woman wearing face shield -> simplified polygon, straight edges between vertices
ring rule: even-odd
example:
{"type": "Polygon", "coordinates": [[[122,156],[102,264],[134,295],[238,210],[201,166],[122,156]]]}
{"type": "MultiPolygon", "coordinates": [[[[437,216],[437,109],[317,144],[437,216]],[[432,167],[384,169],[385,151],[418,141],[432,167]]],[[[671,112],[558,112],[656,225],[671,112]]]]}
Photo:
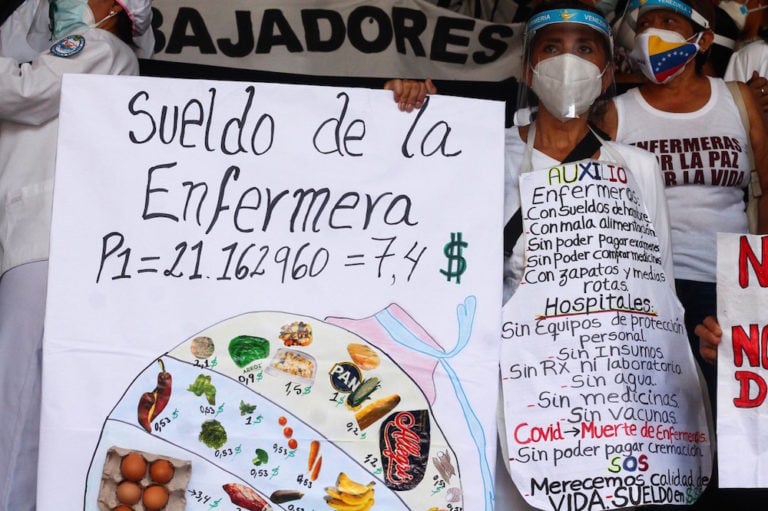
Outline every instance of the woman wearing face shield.
{"type": "MultiPolygon", "coordinates": [[[[615,99],[607,110],[601,127],[620,141],[644,147],[655,153],[660,162],[669,206],[677,293],[685,309],[685,322],[692,350],[705,377],[713,410],[716,404],[716,368],[702,358],[697,333],[704,336],[718,329],[714,316],[716,312],[716,232],[748,232],[743,191],[751,179],[755,179],[763,190],[768,190],[768,145],[763,117],[759,106],[746,85],[740,82],[738,90],[748,113],[750,131],[746,132],[733,96],[723,80],[706,77],[700,72],[700,66],[712,41],[712,7],[708,0],[646,0],[638,12],[637,33],[632,54],[648,80],[645,84],[615,99]],[[748,150],[754,153],[754,172],[750,173],[748,150]]],[[[758,203],[758,233],[768,233],[768,195],[763,194],[758,203]]],[[[722,497],[712,489],[700,501],[703,509],[722,497]]],[[[727,497],[728,505],[740,506],[735,494],[727,497]]],[[[704,349],[703,354],[711,356],[712,351],[704,349]]],[[[744,509],[753,508],[750,502],[744,509]]]]}
{"type": "MultiPolygon", "coordinates": [[[[713,39],[711,27],[715,15],[709,0],[646,0],[639,9],[634,46],[631,55],[647,79],[646,83],[614,99],[607,109],[600,126],[618,141],[643,147],[656,154],[661,166],[670,213],[674,267],[677,292],[686,312],[685,321],[692,349],[706,379],[711,400],[714,406],[715,378],[714,366],[702,362],[694,329],[707,316],[716,313],[715,272],[716,232],[747,232],[747,219],[744,206],[744,190],[750,179],[748,151],[751,146],[757,173],[750,178],[757,179],[764,190],[768,189],[768,149],[765,126],[760,110],[745,83],[738,86],[749,116],[750,132],[746,133],[733,96],[723,80],[707,77],[700,70],[713,39]]],[[[758,232],[768,233],[768,197],[764,194],[759,203],[758,232]]]]}
{"type": "MultiPolygon", "coordinates": [[[[523,250],[518,180],[521,173],[563,162],[591,158],[622,162],[635,174],[664,248],[663,264],[668,275],[672,272],[671,253],[668,247],[667,214],[657,161],[646,152],[607,140],[607,135],[598,135],[588,120],[598,111],[603,112],[604,101],[614,89],[611,53],[613,47],[610,27],[600,12],[579,2],[542,3],[534,12],[526,24],[524,77],[517,109],[526,117],[535,110],[535,120],[527,125],[507,129],[505,141],[505,217],[508,221],[505,228],[505,303],[516,289],[522,272],[523,250]],[[530,106],[538,100],[538,107],[530,106]],[[593,149],[586,154],[585,148],[593,149]]],[[[438,92],[431,80],[422,81],[397,79],[386,82],[385,88],[392,91],[399,110],[410,112],[422,105],[426,95],[438,92]]]]}
{"type": "MultiPolygon", "coordinates": [[[[638,179],[648,208],[658,229],[664,251],[663,263],[670,276],[672,268],[667,229],[667,215],[658,165],[652,155],[629,146],[609,141],[607,136],[597,134],[588,120],[598,111],[602,112],[605,101],[614,89],[611,53],[613,47],[610,26],[599,11],[580,2],[567,1],[541,4],[531,16],[526,26],[524,76],[518,110],[525,112],[536,111],[534,123],[506,130],[505,185],[505,218],[509,221],[505,230],[505,253],[510,256],[515,245],[515,256],[508,260],[505,275],[505,302],[517,287],[523,258],[523,244],[519,242],[520,228],[514,226],[520,223],[519,212],[520,202],[517,182],[521,173],[532,168],[542,168],[573,159],[597,158],[625,162],[638,179]],[[530,107],[537,100],[538,107],[530,107]],[[593,148],[586,154],[585,148],[593,148]]],[[[431,80],[422,81],[397,79],[386,82],[385,88],[392,91],[399,109],[408,112],[421,107],[426,95],[438,92],[431,80]]]]}
{"type": "Polygon", "coordinates": [[[136,51],[151,52],[151,40],[146,35],[150,28],[151,10],[150,0],[51,0],[53,34],[47,48],[30,62],[20,64],[12,58],[0,58],[0,210],[0,411],[0,510],[28,511],[35,508],[39,421],[40,417],[41,352],[47,269],[48,245],[58,124],[59,100],[62,74],[67,73],[88,73],[122,75],[136,75],[139,71],[136,51]]]}
{"type": "MultiPolygon", "coordinates": [[[[599,11],[576,2],[559,2],[542,5],[533,14],[527,24],[525,38],[524,82],[526,87],[521,107],[528,110],[527,97],[539,101],[534,120],[529,126],[507,128],[505,140],[505,163],[504,302],[514,309],[521,302],[525,302],[529,286],[520,286],[525,270],[526,230],[523,226],[522,212],[529,208],[533,198],[524,194],[523,180],[566,162],[597,160],[626,169],[655,229],[661,262],[668,282],[672,282],[672,265],[666,203],[657,160],[650,153],[633,147],[612,142],[592,129],[587,119],[613,88],[610,27],[599,11]]],[[[510,477],[504,411],[499,409],[500,446],[496,480],[496,509],[532,509],[513,486],[510,477]]],[[[425,94],[435,92],[431,82],[394,80],[387,84],[401,110],[409,111],[421,105],[425,94]]],[[[676,304],[671,286],[662,285],[662,292],[669,302],[676,304]]],[[[561,289],[553,282],[551,293],[555,296],[561,289]]],[[[593,234],[592,230],[585,230],[582,235],[593,234]]],[[[521,322],[528,316],[520,313],[521,322]]],[[[510,425],[514,419],[506,419],[510,425]]]]}
{"type": "MultiPolygon", "coordinates": [[[[610,28],[599,12],[576,2],[545,4],[537,10],[527,23],[524,74],[525,86],[522,95],[538,101],[534,121],[529,125],[507,129],[506,137],[506,171],[505,216],[510,220],[505,230],[505,251],[508,257],[505,273],[505,301],[516,289],[522,273],[524,240],[510,232],[515,224],[520,201],[517,183],[520,175],[531,170],[551,167],[559,163],[587,159],[616,162],[629,169],[634,176],[659,235],[663,252],[663,264],[667,273],[672,274],[671,253],[668,249],[667,212],[657,163],[651,155],[632,147],[608,141],[606,136],[593,128],[588,119],[613,89],[610,28]]],[[[528,110],[523,99],[518,110],[528,110]]]]}
{"type": "MultiPolygon", "coordinates": [[[[605,135],[591,127],[588,118],[597,111],[612,89],[611,40],[609,27],[599,13],[578,4],[546,4],[534,12],[527,24],[525,42],[524,82],[538,103],[533,122],[526,126],[508,129],[506,134],[505,217],[504,247],[505,251],[504,284],[505,320],[510,320],[509,311],[515,311],[516,325],[525,324],[527,313],[526,303],[532,300],[531,286],[521,285],[527,272],[526,248],[531,225],[522,221],[522,212],[533,210],[537,200],[530,193],[532,178],[564,163],[589,160],[628,169],[630,189],[636,190],[655,232],[653,236],[660,250],[658,255],[664,274],[664,281],[650,291],[660,314],[681,317],[682,309],[674,296],[671,240],[667,207],[658,162],[652,154],[634,147],[609,141],[605,135]]],[[[497,461],[497,509],[530,509],[528,504],[509,505],[522,499],[511,487],[508,474],[499,467],[506,466],[519,488],[527,476],[525,468],[510,459],[507,436],[511,434],[509,426],[515,422],[514,407],[505,402],[503,411],[499,412],[500,457],[497,461]]],[[[690,398],[693,418],[705,429],[707,417],[703,410],[699,387],[695,383],[680,391],[681,400],[690,398]]],[[[511,346],[502,345],[502,367],[520,359],[511,346]]],[[[509,382],[502,382],[504,401],[513,401],[517,387],[509,382]]],[[[671,344],[685,345],[685,337],[681,334],[667,338],[671,344]]],[[[580,231],[580,235],[599,235],[605,231],[597,227],[580,231]]],[[[606,285],[627,285],[621,278],[608,277],[606,285]]],[[[555,297],[562,291],[553,281],[550,293],[555,297]]],[[[629,283],[630,289],[643,293],[642,284],[629,283]]],[[[701,471],[709,470],[708,458],[702,462],[701,471]]],[[[546,237],[536,233],[538,243],[546,243],[546,237]]]]}

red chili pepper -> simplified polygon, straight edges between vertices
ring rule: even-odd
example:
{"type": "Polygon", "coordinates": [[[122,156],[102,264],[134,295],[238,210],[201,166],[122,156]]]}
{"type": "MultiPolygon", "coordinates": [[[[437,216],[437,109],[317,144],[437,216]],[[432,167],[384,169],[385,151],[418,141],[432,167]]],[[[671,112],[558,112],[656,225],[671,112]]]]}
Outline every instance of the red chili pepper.
{"type": "Polygon", "coordinates": [[[156,398],[154,414],[155,417],[161,414],[170,399],[172,387],[172,377],[170,373],[166,372],[162,360],[158,360],[161,367],[161,371],[158,375],[157,380],[157,386],[155,389],[156,398]]]}
{"type": "Polygon", "coordinates": [[[151,433],[151,423],[163,410],[166,406],[170,398],[172,387],[172,377],[170,373],[166,372],[162,360],[158,359],[161,369],[157,379],[157,385],[152,392],[147,392],[142,395],[138,404],[138,422],[147,432],[151,433]]]}
{"type": "Polygon", "coordinates": [[[141,396],[138,406],[138,422],[147,432],[151,433],[151,427],[150,423],[151,421],[149,415],[155,401],[155,397],[153,393],[147,392],[141,396]]]}

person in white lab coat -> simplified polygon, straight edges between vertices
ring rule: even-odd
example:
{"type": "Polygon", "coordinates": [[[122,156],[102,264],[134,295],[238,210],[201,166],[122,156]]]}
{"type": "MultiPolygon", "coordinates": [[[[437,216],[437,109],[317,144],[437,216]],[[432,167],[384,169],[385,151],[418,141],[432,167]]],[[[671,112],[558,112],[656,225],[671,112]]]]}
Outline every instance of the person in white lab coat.
{"type": "Polygon", "coordinates": [[[41,381],[41,355],[53,184],[55,162],[61,77],[65,73],[89,73],[119,75],[137,75],[139,70],[136,50],[151,51],[152,38],[140,37],[151,31],[151,0],[50,0],[54,43],[30,62],[19,64],[14,58],[0,57],[0,214],[0,461],[0,509],[23,511],[35,509],[41,381]],[[138,48],[133,42],[137,40],[143,45],[138,48]]]}

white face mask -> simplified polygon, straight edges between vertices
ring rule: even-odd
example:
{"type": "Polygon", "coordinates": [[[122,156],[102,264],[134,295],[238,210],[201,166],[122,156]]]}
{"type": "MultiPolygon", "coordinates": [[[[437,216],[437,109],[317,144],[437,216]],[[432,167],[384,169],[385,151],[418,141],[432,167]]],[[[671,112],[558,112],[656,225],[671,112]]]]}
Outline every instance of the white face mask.
{"type": "Polygon", "coordinates": [[[643,74],[654,83],[661,84],[667,83],[683,72],[686,66],[696,55],[699,49],[698,41],[702,33],[699,33],[694,42],[687,41],[681,34],[674,31],[654,28],[649,28],[636,35],[634,46],[630,56],[633,61],[637,64],[643,74]]]}
{"type": "Polygon", "coordinates": [[[748,9],[745,3],[740,3],[734,0],[726,0],[719,3],[719,7],[734,21],[739,31],[743,30],[745,26],[748,14],[768,8],[768,5],[762,6],[752,9],[748,9]]]}
{"type": "Polygon", "coordinates": [[[569,119],[576,118],[588,111],[593,103],[602,93],[602,77],[605,71],[601,71],[595,64],[570,53],[565,53],[560,55],[540,61],[532,70],[533,74],[531,88],[535,93],[540,101],[552,115],[564,122],[569,119]]]}

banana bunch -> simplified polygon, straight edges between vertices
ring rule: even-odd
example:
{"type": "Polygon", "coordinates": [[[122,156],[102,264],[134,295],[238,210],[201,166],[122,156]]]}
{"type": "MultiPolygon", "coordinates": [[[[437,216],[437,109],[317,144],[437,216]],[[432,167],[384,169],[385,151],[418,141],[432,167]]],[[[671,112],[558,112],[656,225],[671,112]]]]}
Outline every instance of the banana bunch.
{"type": "Polygon", "coordinates": [[[356,482],[350,478],[342,471],[337,478],[336,487],[327,487],[325,490],[327,494],[326,499],[327,504],[332,508],[338,511],[368,511],[373,507],[374,501],[374,482],[364,485],[356,482]]]}

